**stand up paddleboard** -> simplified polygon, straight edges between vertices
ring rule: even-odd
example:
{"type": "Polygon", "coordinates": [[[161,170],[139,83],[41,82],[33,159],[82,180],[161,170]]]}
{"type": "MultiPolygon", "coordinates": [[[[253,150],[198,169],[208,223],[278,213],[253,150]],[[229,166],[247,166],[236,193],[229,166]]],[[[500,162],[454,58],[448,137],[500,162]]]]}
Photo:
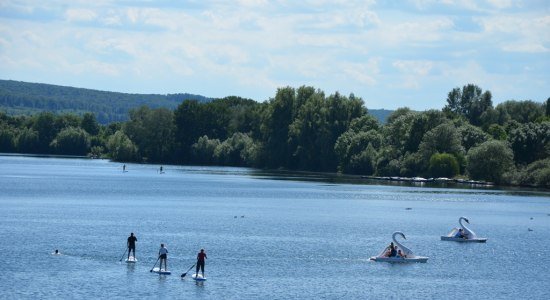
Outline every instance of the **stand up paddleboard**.
{"type": "Polygon", "coordinates": [[[127,260],[126,258],[126,263],[136,263],[137,261],[137,260],[134,256],[130,256],[127,260]]]}
{"type": "Polygon", "coordinates": [[[200,274],[192,274],[191,278],[192,277],[195,281],[206,281],[207,279],[200,274]]]}
{"type": "Polygon", "coordinates": [[[153,268],[152,272],[155,273],[162,275],[170,275],[171,273],[171,271],[163,270],[165,269],[159,269],[158,267],[154,267],[156,268],[153,268]]]}

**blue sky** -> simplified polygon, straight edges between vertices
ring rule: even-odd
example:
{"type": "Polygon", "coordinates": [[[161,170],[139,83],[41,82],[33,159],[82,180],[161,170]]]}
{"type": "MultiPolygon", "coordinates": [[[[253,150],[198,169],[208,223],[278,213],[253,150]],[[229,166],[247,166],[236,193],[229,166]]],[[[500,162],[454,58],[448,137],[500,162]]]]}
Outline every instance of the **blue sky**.
{"type": "Polygon", "coordinates": [[[507,100],[524,100],[545,101],[550,95],[550,0],[484,0],[336,1],[247,0],[227,1],[78,0],[20,1],[0,0],[0,78],[132,93],[192,93],[212,97],[235,95],[262,101],[274,96],[278,87],[308,85],[322,90],[326,93],[354,94],[362,98],[368,108],[394,109],[405,106],[419,110],[443,108],[450,89],[472,83],[492,92],[494,105],[507,100]]]}

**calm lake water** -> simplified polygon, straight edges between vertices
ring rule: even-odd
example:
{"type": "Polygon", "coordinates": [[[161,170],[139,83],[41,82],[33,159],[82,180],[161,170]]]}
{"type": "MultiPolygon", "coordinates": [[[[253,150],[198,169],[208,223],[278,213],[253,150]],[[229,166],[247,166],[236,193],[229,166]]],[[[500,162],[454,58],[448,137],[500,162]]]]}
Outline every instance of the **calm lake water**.
{"type": "Polygon", "coordinates": [[[126,164],[128,172],[122,173],[122,164],[101,160],[0,156],[0,254],[0,266],[0,298],[15,299],[28,298],[184,298],[207,299],[365,299],[400,298],[475,299],[499,298],[550,299],[550,193],[491,189],[453,189],[336,183],[321,177],[304,180],[240,168],[164,166],[165,174],[158,174],[158,165],[126,164]],[[430,257],[426,264],[391,264],[368,261],[388,244],[394,231],[403,231],[408,239],[403,243],[417,254],[430,257]],[[459,216],[469,217],[472,229],[480,236],[490,238],[486,244],[464,244],[440,241],[440,236],[457,226],[459,216]],[[188,276],[179,278],[194,262],[200,247],[207,251],[206,282],[198,285],[188,276]],[[160,243],[165,243],[169,251],[168,267],[173,273],[169,276],[160,276],[149,272],[156,260],[160,243]],[[119,261],[125,250],[126,239],[131,231],[137,235],[137,265],[128,265],[119,261]],[[50,255],[57,248],[63,255],[50,255]]]}

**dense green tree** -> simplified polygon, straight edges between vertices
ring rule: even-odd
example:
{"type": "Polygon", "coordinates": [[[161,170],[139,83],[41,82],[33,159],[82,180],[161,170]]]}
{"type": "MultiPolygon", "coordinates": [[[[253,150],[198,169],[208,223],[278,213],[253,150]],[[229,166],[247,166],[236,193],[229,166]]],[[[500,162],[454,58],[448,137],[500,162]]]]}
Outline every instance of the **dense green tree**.
{"type": "Polygon", "coordinates": [[[429,131],[425,134],[419,148],[419,152],[427,163],[432,156],[437,153],[447,153],[452,154],[456,157],[463,155],[464,149],[461,144],[461,136],[458,130],[450,123],[446,123],[440,125],[429,131]]]}
{"type": "Polygon", "coordinates": [[[351,156],[350,162],[347,168],[347,173],[355,174],[370,175],[374,174],[376,167],[377,153],[374,147],[370,143],[366,149],[357,154],[351,156]]]}
{"type": "Polygon", "coordinates": [[[213,164],[218,163],[217,158],[214,156],[216,149],[221,143],[219,139],[209,139],[206,135],[201,137],[200,137],[196,143],[192,145],[192,149],[193,161],[198,164],[209,165],[213,164]]]}
{"type": "Polygon", "coordinates": [[[459,174],[459,164],[456,158],[453,154],[445,153],[434,153],[431,157],[429,161],[429,172],[432,177],[446,177],[451,178],[459,174]]]}
{"type": "Polygon", "coordinates": [[[172,112],[164,108],[152,109],[144,106],[130,111],[130,120],[123,127],[126,135],[137,145],[139,155],[143,158],[150,162],[170,161],[173,147],[174,136],[174,129],[173,116],[172,112]]]}
{"type": "Polygon", "coordinates": [[[19,131],[17,138],[16,147],[20,153],[41,153],[39,149],[40,141],[38,132],[29,128],[24,128],[19,131]]]}
{"type": "Polygon", "coordinates": [[[294,102],[295,102],[295,91],[292,87],[278,88],[275,98],[271,99],[269,102],[262,125],[263,140],[265,145],[266,157],[266,166],[271,168],[276,167],[282,167],[287,168],[291,167],[290,162],[291,151],[288,143],[289,131],[289,127],[292,122],[294,102]]]}
{"type": "MultiPolygon", "coordinates": [[[[387,123],[383,128],[383,136],[385,137],[385,141],[387,145],[392,147],[399,151],[400,153],[404,153],[405,151],[406,142],[408,141],[411,127],[417,113],[413,112],[408,112],[410,113],[400,115],[399,117],[392,119],[392,122],[387,123]]],[[[389,117],[392,118],[392,116],[389,117]]]]}
{"type": "Polygon", "coordinates": [[[536,186],[550,188],[550,158],[545,158],[547,159],[538,160],[528,165],[520,171],[517,175],[516,182],[512,182],[514,183],[522,185],[536,186]]]}
{"type": "Polygon", "coordinates": [[[510,170],[513,166],[513,153],[507,143],[502,141],[491,140],[469,150],[468,152],[467,157],[467,168],[468,172],[473,179],[477,179],[486,180],[498,183],[500,183],[504,173],[510,170]]]}
{"type": "Polygon", "coordinates": [[[511,100],[503,102],[497,105],[497,109],[502,111],[507,117],[504,119],[510,120],[514,120],[520,123],[525,123],[534,122],[545,114],[545,110],[542,104],[534,102],[529,100],[525,101],[518,101],[511,100]]]}
{"type": "Polygon", "coordinates": [[[461,136],[461,142],[463,147],[467,152],[471,148],[479,145],[492,138],[486,133],[478,127],[469,124],[465,124],[457,128],[457,129],[461,136]]]}
{"type": "Polygon", "coordinates": [[[493,137],[494,139],[501,140],[506,140],[507,138],[507,134],[505,129],[503,126],[496,124],[492,124],[488,127],[487,132],[487,133],[493,137]]]}
{"type": "Polygon", "coordinates": [[[3,127],[1,123],[0,124],[0,152],[8,153],[16,151],[15,150],[15,143],[16,135],[13,129],[5,125],[3,127]]]}
{"type": "Polygon", "coordinates": [[[37,115],[33,120],[32,129],[37,132],[38,136],[39,143],[37,149],[32,152],[36,153],[49,153],[50,151],[49,145],[53,140],[57,134],[55,123],[55,117],[52,113],[48,112],[44,112],[37,115]]]}
{"type": "MultiPolygon", "coordinates": [[[[341,135],[336,142],[334,148],[338,163],[338,169],[342,172],[347,173],[360,168],[352,163],[352,158],[362,154],[364,158],[371,158],[378,148],[379,149],[382,143],[382,136],[375,130],[370,130],[366,132],[362,131],[356,132],[352,130],[349,130],[341,135]],[[363,153],[369,145],[374,150],[367,153],[363,153]]],[[[376,164],[376,157],[373,158],[372,164],[376,164]]],[[[355,158],[355,164],[359,161],[355,158]]],[[[373,172],[375,169],[373,166],[373,172]]]]}
{"type": "Polygon", "coordinates": [[[512,129],[508,137],[508,139],[514,154],[515,162],[522,164],[528,164],[537,160],[550,157],[550,122],[544,122],[542,123],[528,123],[519,125],[512,129]]]}
{"type": "Polygon", "coordinates": [[[224,165],[237,166],[245,166],[249,165],[246,154],[245,150],[252,147],[253,141],[248,135],[241,133],[235,133],[227,139],[217,146],[215,150],[214,155],[220,163],[224,165]]]}
{"type": "Polygon", "coordinates": [[[124,132],[120,130],[114,133],[109,139],[107,143],[107,147],[109,152],[109,156],[116,161],[135,161],[137,158],[137,148],[136,146],[124,132]]]}
{"type": "Polygon", "coordinates": [[[413,153],[417,151],[420,144],[425,133],[436,127],[441,124],[447,121],[446,117],[441,111],[433,110],[429,110],[424,112],[415,114],[412,119],[406,138],[404,146],[404,151],[407,151],[413,153]]]}
{"type": "Polygon", "coordinates": [[[73,127],[69,127],[60,131],[52,142],[50,146],[55,152],[59,154],[70,155],[87,155],[90,147],[90,139],[88,133],[82,129],[73,127]]]}
{"type": "Polygon", "coordinates": [[[85,113],[82,117],[82,119],[80,123],[80,127],[84,130],[91,135],[97,135],[99,132],[100,128],[99,124],[96,119],[94,114],[92,113],[85,113]]]}
{"type": "Polygon", "coordinates": [[[492,94],[488,91],[483,92],[481,88],[473,84],[470,84],[463,86],[462,90],[458,87],[453,89],[452,91],[448,93],[447,104],[443,110],[448,113],[465,117],[470,123],[477,126],[481,125],[482,117],[483,113],[492,107],[492,94]]]}

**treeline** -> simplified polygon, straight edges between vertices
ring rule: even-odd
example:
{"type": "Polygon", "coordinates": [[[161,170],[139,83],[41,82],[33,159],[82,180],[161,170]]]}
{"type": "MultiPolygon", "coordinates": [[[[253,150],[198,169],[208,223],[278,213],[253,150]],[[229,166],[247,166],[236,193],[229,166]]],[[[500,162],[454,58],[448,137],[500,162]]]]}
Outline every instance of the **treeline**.
{"type": "Polygon", "coordinates": [[[183,101],[187,99],[193,99],[203,102],[212,100],[203,96],[184,93],[163,95],[153,94],[134,94],[111,92],[36,83],[31,83],[8,80],[0,80],[0,111],[5,111],[9,115],[33,115],[42,112],[71,113],[81,115],[89,111],[94,114],[99,123],[104,124],[115,122],[128,121],[129,110],[143,105],[153,108],[165,107],[173,110],[183,101]]]}
{"type": "Polygon", "coordinates": [[[470,84],[449,92],[445,109],[416,112],[406,108],[401,108],[392,113],[384,125],[366,111],[363,100],[352,95],[346,96],[336,93],[328,96],[312,87],[280,88],[271,100],[261,103],[237,97],[228,97],[204,103],[193,100],[185,100],[175,109],[141,107],[130,111],[129,121],[101,126],[92,113],[82,115],[42,113],[37,115],[14,117],[0,113],[0,152],[45,153],[104,156],[119,161],[132,161],[158,163],[247,166],[263,168],[333,172],[383,176],[462,177],[499,183],[550,187],[550,99],[543,104],[531,101],[507,101],[493,107],[490,92],[470,84]]]}

